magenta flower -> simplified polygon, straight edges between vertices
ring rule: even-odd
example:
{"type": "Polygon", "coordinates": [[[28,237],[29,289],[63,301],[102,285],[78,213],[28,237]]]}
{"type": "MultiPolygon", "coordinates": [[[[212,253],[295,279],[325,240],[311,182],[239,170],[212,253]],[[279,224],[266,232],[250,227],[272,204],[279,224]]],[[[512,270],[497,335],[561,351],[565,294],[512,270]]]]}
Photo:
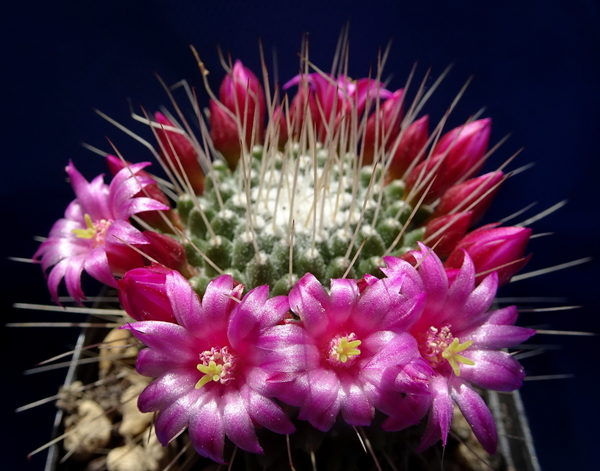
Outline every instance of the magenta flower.
{"type": "Polygon", "coordinates": [[[48,287],[54,301],[58,303],[58,285],[64,277],[68,294],[78,303],[85,299],[80,278],[83,270],[103,283],[116,287],[115,275],[123,275],[127,270],[144,265],[142,257],[127,245],[143,245],[149,243],[142,234],[127,221],[129,217],[140,212],[170,209],[163,204],[147,197],[132,198],[145,187],[154,183],[152,179],[138,175],[139,171],[150,163],[133,164],[117,173],[109,185],[104,184],[102,174],[89,184],[70,161],[66,169],[77,198],[67,207],[64,218],[57,221],[51,229],[48,239],[44,241],[34,255],[34,259],[40,259],[44,272],[54,265],[48,277],[48,287]]]}
{"type": "Polygon", "coordinates": [[[287,384],[277,397],[291,405],[300,406],[299,419],[308,421],[319,430],[326,431],[330,429],[340,412],[347,423],[357,426],[370,424],[376,408],[387,412],[395,407],[396,397],[404,393],[425,393],[431,369],[420,357],[415,339],[405,331],[416,319],[422,306],[423,294],[412,281],[402,274],[382,281],[368,276],[365,289],[361,293],[357,281],[352,279],[332,279],[330,295],[316,278],[309,272],[294,286],[289,294],[291,311],[299,317],[304,330],[301,348],[306,362],[304,371],[292,382],[287,384]]]}
{"type": "Polygon", "coordinates": [[[242,298],[243,285],[233,286],[233,279],[227,275],[220,276],[209,284],[201,301],[184,278],[175,271],[166,275],[165,287],[176,323],[153,321],[136,322],[125,326],[149,348],[140,351],[136,370],[143,375],[157,378],[140,395],[138,406],[142,412],[158,412],[155,426],[158,439],[165,446],[187,427],[193,445],[198,453],[222,464],[225,435],[236,445],[245,450],[256,453],[263,453],[255,432],[255,424],[279,433],[289,434],[295,431],[291,421],[271,397],[285,381],[286,376],[295,374],[296,365],[302,363],[299,349],[293,346],[301,339],[300,326],[281,324],[289,309],[287,297],[281,296],[268,299],[268,286],[262,286],[254,289],[242,298]],[[290,340],[292,347],[282,345],[282,339],[290,340]],[[277,382],[271,382],[271,377],[277,377],[277,382]]]}
{"type": "MultiPolygon", "coordinates": [[[[410,407],[429,407],[429,419],[420,447],[421,451],[441,439],[445,445],[453,413],[453,401],[457,404],[480,442],[489,453],[494,453],[498,441],[494,420],[487,406],[472,386],[501,391],[511,391],[520,387],[524,374],[523,368],[511,355],[501,349],[514,346],[524,341],[534,334],[534,330],[514,326],[517,316],[516,307],[512,306],[494,311],[488,311],[496,294],[498,279],[496,272],[489,275],[477,287],[475,283],[475,269],[471,258],[465,253],[462,265],[449,279],[440,260],[434,252],[420,243],[421,250],[412,252],[418,263],[416,270],[408,262],[392,257],[385,257],[387,268],[382,269],[386,275],[396,277],[401,272],[413,280],[425,293],[424,305],[420,318],[410,327],[410,333],[417,339],[421,355],[435,371],[429,388],[430,396],[410,397],[410,407]]],[[[402,412],[409,407],[403,403],[396,414],[383,425],[388,430],[397,430],[406,426],[402,412]]]]}
{"type": "Polygon", "coordinates": [[[304,121],[307,109],[310,109],[312,121],[316,127],[318,140],[324,142],[327,136],[331,138],[340,125],[343,119],[350,120],[354,110],[356,114],[355,119],[360,117],[369,104],[370,110],[374,108],[376,99],[384,100],[394,95],[374,79],[362,78],[355,81],[343,74],[339,75],[337,79],[327,74],[317,73],[309,73],[296,76],[283,85],[284,90],[296,85],[300,88],[290,104],[290,119],[294,124],[294,135],[297,137],[304,121]],[[308,93],[303,92],[306,88],[308,93]]]}

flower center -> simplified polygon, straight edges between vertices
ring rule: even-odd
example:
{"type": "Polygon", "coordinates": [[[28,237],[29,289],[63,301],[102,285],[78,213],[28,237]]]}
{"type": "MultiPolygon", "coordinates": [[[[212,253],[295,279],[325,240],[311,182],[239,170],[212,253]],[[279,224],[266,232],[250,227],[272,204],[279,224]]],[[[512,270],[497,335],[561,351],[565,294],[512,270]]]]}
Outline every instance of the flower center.
{"type": "Polygon", "coordinates": [[[205,375],[195,385],[196,390],[200,388],[211,381],[219,382],[225,384],[235,379],[235,368],[237,361],[236,356],[228,351],[228,347],[212,347],[211,349],[203,352],[199,355],[200,361],[196,368],[205,375]]]}
{"type": "Polygon", "coordinates": [[[86,225],[86,229],[73,229],[72,232],[79,238],[87,239],[91,240],[92,246],[94,248],[104,243],[106,233],[112,222],[102,219],[94,224],[90,216],[87,212],[84,216],[86,225]]]}
{"type": "Polygon", "coordinates": [[[451,367],[456,376],[460,376],[459,363],[470,365],[475,365],[473,361],[458,354],[471,346],[473,342],[471,340],[461,343],[458,338],[454,338],[450,330],[451,325],[447,325],[439,329],[433,326],[430,327],[426,334],[422,335],[419,344],[419,349],[422,356],[430,363],[433,368],[437,368],[447,362],[451,367]]]}
{"type": "Polygon", "coordinates": [[[339,334],[330,340],[327,355],[327,359],[332,365],[337,366],[350,367],[360,355],[361,351],[357,348],[363,342],[359,341],[354,333],[348,334],[339,334]]]}

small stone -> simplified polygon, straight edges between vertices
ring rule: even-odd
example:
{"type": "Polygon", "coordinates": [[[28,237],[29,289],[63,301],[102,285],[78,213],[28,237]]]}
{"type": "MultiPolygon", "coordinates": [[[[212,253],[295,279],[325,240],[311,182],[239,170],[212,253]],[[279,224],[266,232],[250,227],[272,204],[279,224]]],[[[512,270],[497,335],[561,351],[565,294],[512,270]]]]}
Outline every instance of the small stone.
{"type": "Polygon", "coordinates": [[[103,343],[106,348],[101,348],[99,353],[100,359],[99,365],[100,377],[103,378],[108,374],[111,367],[117,359],[121,360],[124,358],[136,358],[138,351],[137,347],[130,345],[135,342],[131,334],[126,330],[121,330],[116,328],[111,330],[105,338],[103,343]]]}
{"type": "Polygon", "coordinates": [[[118,430],[120,435],[127,437],[134,437],[142,433],[152,423],[153,414],[140,412],[137,405],[137,399],[148,383],[146,382],[138,382],[140,383],[134,384],[124,391],[121,397],[121,406],[122,420],[118,430]]]}
{"type": "Polygon", "coordinates": [[[112,425],[110,421],[106,416],[104,411],[96,402],[89,400],[82,400],[78,406],[76,414],[71,416],[66,420],[67,430],[67,434],[64,440],[64,447],[67,452],[72,454],[74,459],[83,461],[88,459],[100,448],[105,448],[110,441],[112,425]]]}

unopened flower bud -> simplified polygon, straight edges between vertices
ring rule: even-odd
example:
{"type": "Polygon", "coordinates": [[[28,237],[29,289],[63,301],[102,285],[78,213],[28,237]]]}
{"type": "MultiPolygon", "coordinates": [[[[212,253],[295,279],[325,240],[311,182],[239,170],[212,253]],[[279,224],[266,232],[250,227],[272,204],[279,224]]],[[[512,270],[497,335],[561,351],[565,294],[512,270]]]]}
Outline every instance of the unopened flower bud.
{"type": "Polygon", "coordinates": [[[442,196],[433,216],[438,217],[449,213],[455,210],[467,210],[472,212],[471,225],[476,224],[481,218],[490,205],[498,190],[504,175],[501,171],[496,171],[466,181],[447,190],[442,196]]]}
{"type": "Polygon", "coordinates": [[[143,234],[150,243],[146,245],[141,249],[152,259],[170,269],[179,271],[184,276],[188,278],[192,276],[191,268],[188,264],[184,246],[174,238],[166,235],[151,231],[144,231],[143,234]]]}
{"type": "Polygon", "coordinates": [[[437,144],[430,158],[413,169],[407,179],[407,189],[412,190],[418,183],[418,188],[414,198],[418,198],[433,180],[433,184],[424,200],[425,205],[431,203],[441,196],[448,188],[461,180],[473,175],[480,169],[484,162],[483,158],[486,152],[491,128],[491,121],[489,118],[472,122],[456,128],[444,135],[437,144]]]}
{"type": "Polygon", "coordinates": [[[231,72],[226,76],[221,84],[219,94],[220,104],[211,99],[210,106],[210,116],[211,138],[216,149],[222,153],[232,169],[236,167],[242,151],[239,134],[239,129],[245,130],[244,134],[245,144],[249,149],[253,144],[261,144],[263,140],[263,133],[266,110],[264,93],[261,83],[255,75],[237,59],[231,72]]]}
{"type": "Polygon", "coordinates": [[[452,252],[456,245],[465,235],[470,224],[472,216],[472,212],[462,212],[443,216],[432,219],[426,226],[424,240],[426,244],[433,247],[439,258],[444,258],[452,252]]]}
{"type": "Polygon", "coordinates": [[[500,284],[504,284],[527,263],[531,256],[523,257],[524,252],[532,231],[528,228],[520,227],[496,227],[496,224],[490,224],[475,230],[463,238],[457,245],[444,264],[447,269],[460,268],[462,263],[464,252],[468,253],[475,265],[478,281],[488,274],[493,271],[497,272],[500,284]]]}
{"type": "Polygon", "coordinates": [[[324,132],[324,125],[314,93],[303,80],[298,85],[298,90],[296,94],[289,104],[289,119],[291,127],[291,132],[288,128],[286,117],[281,108],[279,110],[280,128],[281,130],[279,143],[281,145],[287,141],[290,137],[295,141],[299,140],[304,123],[310,115],[311,120],[307,121],[308,124],[312,122],[318,134],[324,132]]]}
{"type": "Polygon", "coordinates": [[[176,323],[165,285],[167,274],[172,272],[172,270],[161,266],[153,266],[151,267],[139,268],[131,270],[118,282],[119,296],[120,303],[128,314],[133,318],[139,321],[152,320],[170,322],[176,323]]]}
{"type": "Polygon", "coordinates": [[[400,141],[396,147],[396,142],[392,142],[390,148],[393,153],[392,160],[386,177],[388,181],[396,179],[402,179],[406,171],[415,161],[424,159],[426,155],[424,148],[427,142],[428,136],[428,116],[426,115],[411,124],[400,136],[400,141]]]}
{"type": "MultiPolygon", "coordinates": [[[[164,128],[178,128],[165,116],[161,112],[156,112],[154,116],[155,120],[161,126],[156,129],[157,136],[160,143],[161,154],[170,162],[169,167],[173,172],[181,176],[182,170],[192,187],[193,191],[197,194],[202,194],[204,187],[204,173],[201,167],[198,153],[190,139],[184,131],[178,132],[164,128]]],[[[188,185],[184,178],[183,178],[184,184],[188,185]]]]}
{"type": "Polygon", "coordinates": [[[401,127],[404,98],[403,95],[403,89],[399,89],[388,99],[380,105],[379,113],[373,113],[368,119],[365,132],[364,141],[363,165],[372,164],[376,146],[381,153],[381,147],[384,146],[389,149],[399,134],[401,127]]]}
{"type": "Polygon", "coordinates": [[[132,269],[144,266],[144,260],[141,254],[136,250],[130,246],[118,244],[111,244],[106,246],[106,255],[109,267],[113,275],[118,276],[122,276],[128,271],[132,269]]]}

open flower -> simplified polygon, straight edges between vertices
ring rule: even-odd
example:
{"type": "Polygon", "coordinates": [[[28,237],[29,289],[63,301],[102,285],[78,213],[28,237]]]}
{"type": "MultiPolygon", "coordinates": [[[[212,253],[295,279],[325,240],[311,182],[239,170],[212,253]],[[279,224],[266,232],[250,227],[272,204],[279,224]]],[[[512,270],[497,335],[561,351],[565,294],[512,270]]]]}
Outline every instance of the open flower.
{"type": "Polygon", "coordinates": [[[104,183],[102,174],[89,183],[78,171],[71,162],[66,168],[72,186],[77,197],[66,209],[64,218],[57,221],[51,229],[48,239],[44,241],[34,255],[34,259],[40,259],[44,271],[53,266],[48,277],[48,287],[53,299],[58,303],[58,285],[64,277],[68,294],[77,302],[81,303],[85,296],[82,290],[80,277],[83,270],[98,280],[110,286],[116,287],[115,275],[121,275],[130,269],[144,265],[142,257],[127,245],[143,245],[149,243],[140,231],[132,226],[128,220],[130,216],[144,211],[167,210],[168,206],[150,198],[143,197],[133,198],[145,187],[155,183],[152,179],[137,174],[150,163],[136,163],[119,171],[108,186],[104,183]]]}
{"type": "MultiPolygon", "coordinates": [[[[353,79],[341,73],[337,79],[328,74],[320,73],[309,73],[296,76],[283,85],[284,90],[296,85],[300,88],[290,104],[290,119],[294,124],[294,137],[297,139],[308,109],[310,110],[310,117],[316,129],[318,139],[322,142],[326,141],[327,136],[332,137],[344,119],[347,120],[359,118],[368,106],[373,110],[376,101],[390,98],[394,95],[382,86],[377,80],[370,78],[353,79]]],[[[395,114],[399,115],[400,107],[396,106],[395,114]]],[[[394,122],[401,120],[392,118],[387,121],[394,122]]]]}
{"type": "Polygon", "coordinates": [[[256,453],[263,453],[255,432],[255,424],[279,433],[291,434],[294,428],[287,416],[270,397],[277,387],[284,383],[283,377],[294,372],[298,361],[297,349],[284,347],[280,340],[285,338],[297,343],[300,331],[297,325],[279,325],[288,312],[289,307],[287,297],[281,296],[268,299],[268,286],[262,286],[254,289],[242,298],[243,285],[233,286],[233,279],[227,275],[220,276],[209,284],[201,301],[185,279],[175,271],[166,275],[165,289],[170,301],[174,317],[178,324],[158,321],[147,321],[132,323],[125,326],[149,348],[140,351],[136,370],[143,375],[157,378],[140,395],[138,405],[142,412],[158,412],[155,426],[158,439],[164,446],[188,427],[193,447],[201,455],[222,463],[225,436],[242,449],[256,453]],[[271,376],[278,376],[278,382],[270,385],[271,376]]]}
{"type": "MultiPolygon", "coordinates": [[[[420,407],[429,406],[429,420],[419,449],[425,449],[440,439],[445,445],[453,413],[453,401],[458,405],[478,440],[489,453],[494,453],[498,441],[494,420],[486,404],[472,386],[501,391],[511,391],[520,387],[524,376],[523,367],[508,353],[501,350],[521,343],[534,334],[534,330],[514,326],[517,316],[516,307],[512,306],[494,311],[488,311],[495,296],[498,284],[498,277],[496,273],[489,274],[477,287],[475,283],[475,269],[471,258],[465,253],[462,265],[449,280],[438,255],[420,243],[420,251],[411,252],[417,261],[417,269],[413,268],[408,262],[392,257],[384,258],[388,268],[381,269],[388,276],[396,276],[400,273],[406,273],[425,292],[424,307],[420,317],[410,328],[411,334],[417,339],[421,355],[434,370],[430,388],[431,395],[410,399],[420,407]]],[[[405,427],[403,417],[399,415],[384,422],[384,427],[391,430],[405,427]]]]}
{"type": "Polygon", "coordinates": [[[291,311],[299,317],[304,330],[301,348],[304,352],[306,370],[294,381],[288,384],[278,397],[288,403],[300,407],[299,418],[308,421],[319,430],[326,431],[330,429],[340,412],[347,423],[357,426],[370,424],[376,408],[393,409],[394,404],[388,402],[394,393],[424,393],[432,370],[420,357],[415,339],[404,330],[417,318],[424,296],[411,281],[402,275],[381,281],[369,276],[366,288],[361,293],[357,281],[352,279],[332,279],[330,295],[313,275],[308,273],[290,290],[289,299],[291,311]]]}

